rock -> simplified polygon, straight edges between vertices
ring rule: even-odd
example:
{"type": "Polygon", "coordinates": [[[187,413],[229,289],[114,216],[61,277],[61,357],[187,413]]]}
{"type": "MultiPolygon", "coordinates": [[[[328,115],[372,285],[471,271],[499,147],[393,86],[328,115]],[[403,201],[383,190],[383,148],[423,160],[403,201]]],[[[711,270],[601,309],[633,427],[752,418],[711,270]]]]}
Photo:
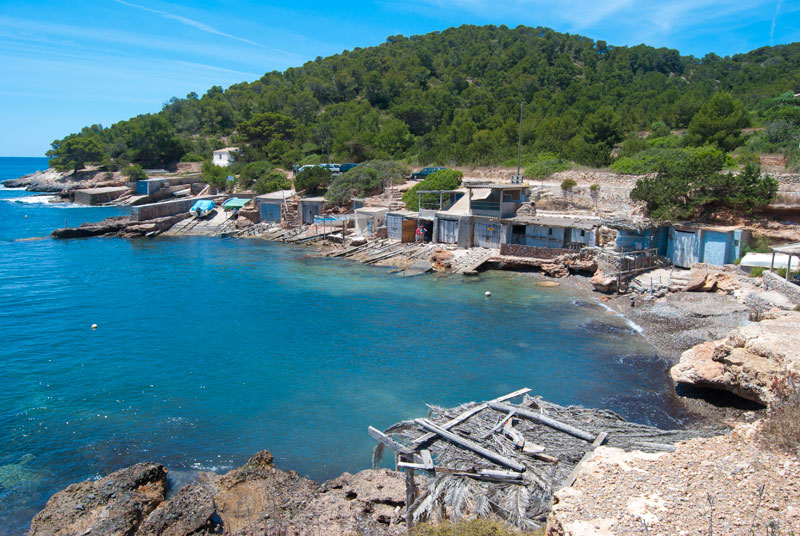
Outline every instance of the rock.
{"type": "Polygon", "coordinates": [[[558,278],[565,277],[569,275],[569,271],[565,265],[560,263],[542,263],[541,266],[541,270],[547,275],[551,277],[558,278]]]}
{"type": "Polygon", "coordinates": [[[707,276],[707,272],[705,270],[696,268],[692,268],[688,275],[688,280],[685,286],[684,290],[689,291],[696,291],[701,289],[705,284],[707,276]]]}
{"type": "Polygon", "coordinates": [[[131,222],[128,216],[117,216],[115,217],[107,218],[99,222],[95,222],[85,223],[78,227],[74,228],[64,228],[55,230],[50,234],[55,238],[79,238],[114,234],[122,230],[131,222]]]}
{"type": "Polygon", "coordinates": [[[163,465],[152,463],[141,463],[116,472],[102,479],[74,484],[51,497],[44,509],[33,518],[28,536],[63,536],[79,534],[94,534],[127,536],[136,533],[142,520],[164,500],[167,471],[163,465]],[[90,499],[88,495],[93,495],[95,499],[90,499]]]}
{"type": "Polygon", "coordinates": [[[770,318],[735,329],[724,339],[695,346],[682,354],[679,363],[669,370],[673,380],[681,383],[726,390],[746,399],[767,405],[776,400],[778,394],[775,390],[778,381],[787,373],[800,373],[800,347],[797,343],[797,327],[800,322],[800,313],[793,312],[773,313],[770,318]]]}
{"type": "Polygon", "coordinates": [[[216,511],[213,495],[213,490],[199,484],[190,484],[182,488],[175,497],[161,504],[146,518],[137,532],[137,536],[181,536],[202,533],[216,533],[220,527],[214,519],[216,511]]]}
{"type": "Polygon", "coordinates": [[[704,283],[701,287],[696,290],[706,292],[713,292],[717,287],[717,276],[714,274],[709,274],[705,279],[704,283]]]}
{"type": "Polygon", "coordinates": [[[590,280],[591,283],[597,291],[607,293],[615,292],[617,289],[617,279],[613,277],[608,276],[601,271],[598,270],[590,280]]]}
{"type": "Polygon", "coordinates": [[[241,216],[241,214],[240,213],[240,217],[235,220],[235,224],[234,225],[236,229],[245,229],[252,226],[253,222],[250,220],[246,218],[241,216]]]}
{"type": "Polygon", "coordinates": [[[642,534],[665,536],[685,534],[710,534],[710,520],[716,534],[767,533],[770,525],[788,529],[800,526],[800,509],[796,508],[797,484],[800,479],[800,463],[792,455],[766,451],[755,446],[752,437],[759,434],[758,425],[740,425],[730,434],[716,437],[695,439],[677,444],[675,452],[658,454],[626,452],[616,448],[599,447],[581,467],[574,485],[557,491],[545,534],[549,536],[600,536],[642,534]],[[709,506],[709,500],[713,501],[713,510],[709,506]]]}

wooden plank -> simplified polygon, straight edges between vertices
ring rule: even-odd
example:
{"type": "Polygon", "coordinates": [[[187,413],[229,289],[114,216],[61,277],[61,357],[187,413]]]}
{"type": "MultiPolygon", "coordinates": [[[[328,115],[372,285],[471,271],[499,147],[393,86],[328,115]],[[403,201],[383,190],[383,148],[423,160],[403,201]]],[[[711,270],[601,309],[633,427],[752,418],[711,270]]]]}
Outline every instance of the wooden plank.
{"type": "Polygon", "coordinates": [[[461,437],[438,426],[425,419],[415,419],[415,423],[432,432],[463,448],[467,449],[496,463],[510,468],[516,471],[523,472],[527,469],[525,466],[515,461],[489,450],[461,437]]]}
{"type": "Polygon", "coordinates": [[[408,455],[413,455],[415,451],[395,441],[379,430],[371,426],[368,427],[368,432],[370,436],[392,449],[398,453],[408,455]]]}
{"type": "Polygon", "coordinates": [[[516,409],[518,415],[550,427],[586,441],[592,441],[596,438],[593,434],[556,420],[525,408],[510,405],[503,403],[490,402],[489,406],[497,411],[506,412],[516,409]]]}
{"type": "Polygon", "coordinates": [[[423,464],[427,470],[432,470],[434,466],[431,454],[429,450],[425,449],[420,452],[422,458],[423,464]]]}
{"type": "MultiPolygon", "coordinates": [[[[443,424],[440,427],[447,430],[463,422],[472,416],[488,407],[490,402],[501,402],[512,399],[530,392],[531,388],[523,388],[513,392],[491,400],[491,401],[476,405],[443,424]]],[[[411,443],[414,448],[418,448],[419,446],[436,437],[436,434],[428,433],[417,438],[411,443]]]]}
{"type": "Polygon", "coordinates": [[[582,464],[591,457],[596,448],[604,443],[608,434],[605,432],[601,432],[594,440],[591,446],[576,465],[565,480],[562,487],[571,487],[574,483],[577,477],[577,475],[582,464]]]}

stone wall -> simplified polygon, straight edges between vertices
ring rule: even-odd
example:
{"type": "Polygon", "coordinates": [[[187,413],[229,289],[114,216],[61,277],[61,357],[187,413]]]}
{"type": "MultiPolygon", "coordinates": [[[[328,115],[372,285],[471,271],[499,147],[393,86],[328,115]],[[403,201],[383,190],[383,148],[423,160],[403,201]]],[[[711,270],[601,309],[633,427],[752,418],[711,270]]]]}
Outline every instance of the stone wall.
{"type": "Polygon", "coordinates": [[[762,276],[764,288],[767,290],[778,292],[785,296],[795,304],[800,304],[800,286],[799,286],[787,281],[776,273],[765,271],[762,276]]]}
{"type": "Polygon", "coordinates": [[[181,199],[179,200],[148,204],[132,207],[131,212],[131,221],[144,221],[162,217],[175,215],[183,212],[187,212],[196,201],[200,199],[214,199],[213,195],[212,197],[181,199]]]}
{"type": "Polygon", "coordinates": [[[542,259],[552,259],[567,254],[574,254],[578,252],[575,250],[559,248],[545,248],[514,244],[501,244],[500,249],[500,254],[509,256],[524,257],[542,259]]]}

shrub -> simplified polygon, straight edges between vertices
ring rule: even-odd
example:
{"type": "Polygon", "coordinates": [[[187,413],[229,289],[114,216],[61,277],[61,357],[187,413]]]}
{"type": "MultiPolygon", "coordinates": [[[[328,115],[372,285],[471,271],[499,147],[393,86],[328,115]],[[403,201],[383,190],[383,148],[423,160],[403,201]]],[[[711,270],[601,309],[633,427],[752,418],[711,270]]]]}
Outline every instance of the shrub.
{"type": "Polygon", "coordinates": [[[800,455],[800,379],[796,374],[789,372],[783,378],[776,380],[773,386],[778,395],[778,400],[769,407],[768,414],[762,425],[763,436],[761,438],[763,444],[770,448],[781,450],[794,455],[800,455]]]}
{"type": "Polygon", "coordinates": [[[298,173],[294,180],[295,189],[299,191],[304,190],[309,193],[314,192],[327,187],[331,181],[331,171],[325,168],[315,166],[306,169],[298,173]]]}
{"type": "Polygon", "coordinates": [[[139,164],[129,165],[129,166],[122,170],[122,174],[128,177],[132,181],[146,180],[148,178],[142,167],[139,164]]]}
{"type": "Polygon", "coordinates": [[[400,162],[375,160],[363,163],[334,178],[325,196],[328,201],[340,206],[349,202],[352,197],[364,197],[379,194],[389,182],[393,184],[404,182],[404,178],[408,173],[408,168],[400,162]]]}
{"type": "Polygon", "coordinates": [[[541,155],[532,163],[525,168],[525,176],[536,179],[544,179],[555,173],[568,170],[576,166],[575,164],[567,160],[550,155],[541,155]]]}
{"type": "Polygon", "coordinates": [[[755,278],[756,277],[761,277],[766,269],[763,267],[753,267],[750,271],[750,276],[755,278]]]}
{"type": "Polygon", "coordinates": [[[648,141],[637,136],[633,136],[623,141],[622,143],[620,155],[622,157],[632,157],[644,150],[648,149],[649,145],[648,141]]]}
{"type": "MultiPolygon", "coordinates": [[[[419,201],[417,191],[424,190],[453,190],[459,187],[463,173],[459,171],[447,169],[438,171],[429,175],[421,182],[415,185],[404,194],[402,199],[408,210],[419,211],[419,201]]],[[[422,204],[438,201],[438,197],[435,194],[421,195],[422,204]]]]}
{"type": "Polygon", "coordinates": [[[245,189],[252,187],[259,180],[272,174],[274,170],[274,166],[269,162],[265,160],[252,162],[242,166],[239,173],[238,182],[241,187],[245,189]]]}
{"type": "Polygon", "coordinates": [[[189,152],[181,157],[180,162],[201,162],[205,159],[203,156],[193,152],[189,152]]]}
{"type": "Polygon", "coordinates": [[[227,178],[228,174],[226,168],[214,165],[210,160],[203,161],[202,170],[202,175],[205,182],[210,185],[223,190],[228,188],[227,178]]]}
{"type": "Polygon", "coordinates": [[[277,191],[291,189],[292,185],[290,181],[281,172],[273,170],[267,174],[262,176],[257,179],[253,186],[256,193],[260,195],[277,191]]]}
{"type": "Polygon", "coordinates": [[[516,536],[527,534],[531,536],[544,534],[544,528],[532,533],[523,533],[516,529],[497,521],[492,521],[484,519],[476,519],[472,520],[462,520],[455,523],[444,523],[440,524],[426,523],[418,525],[411,530],[412,536],[516,536]]]}
{"type": "Polygon", "coordinates": [[[561,187],[562,191],[568,192],[577,186],[577,182],[573,179],[569,178],[567,179],[566,179],[561,183],[561,187]]]}
{"type": "Polygon", "coordinates": [[[663,122],[658,121],[651,124],[650,128],[650,132],[649,139],[653,139],[666,137],[671,134],[669,127],[663,122]]]}

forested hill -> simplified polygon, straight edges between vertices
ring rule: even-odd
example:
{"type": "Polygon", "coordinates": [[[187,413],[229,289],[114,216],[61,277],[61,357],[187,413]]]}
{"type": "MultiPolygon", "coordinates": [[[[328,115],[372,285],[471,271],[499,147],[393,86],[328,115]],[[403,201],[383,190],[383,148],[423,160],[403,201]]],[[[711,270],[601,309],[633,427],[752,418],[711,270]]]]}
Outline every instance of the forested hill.
{"type": "Polygon", "coordinates": [[[391,36],[381,46],[357,49],[306,63],[301,67],[266,74],[257,82],[236,84],[225,90],[215,85],[204,94],[171,99],[158,113],[139,116],[106,128],[96,125],[54,143],[52,154],[62,167],[97,160],[112,168],[135,162],[147,167],[164,165],[182,159],[208,158],[212,149],[231,144],[245,147],[242,157],[247,161],[267,160],[283,167],[324,154],[341,161],[361,161],[374,158],[402,158],[421,163],[496,164],[515,155],[521,101],[525,101],[524,150],[527,154],[556,153],[587,164],[609,164],[608,147],[629,132],[660,122],[673,129],[684,128],[715,92],[724,91],[743,103],[751,123],[762,123],[766,102],[785,92],[800,92],[800,43],[764,48],[726,58],[711,54],[701,58],[682,56],[675,50],[645,46],[621,47],[543,28],[492,26],[464,26],[419,36],[391,36]]]}

